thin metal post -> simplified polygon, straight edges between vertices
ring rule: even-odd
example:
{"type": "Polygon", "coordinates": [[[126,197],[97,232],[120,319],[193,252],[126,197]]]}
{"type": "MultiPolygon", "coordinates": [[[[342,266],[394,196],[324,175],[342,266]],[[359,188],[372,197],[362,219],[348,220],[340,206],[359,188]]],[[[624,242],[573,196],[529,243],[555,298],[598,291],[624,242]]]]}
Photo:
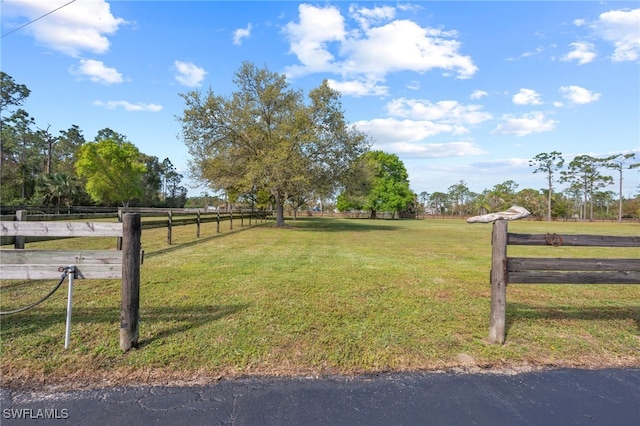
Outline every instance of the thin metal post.
{"type": "Polygon", "coordinates": [[[75,266],[71,264],[68,268],[68,292],[67,311],[66,322],[65,343],[64,348],[68,350],[70,339],[71,326],[72,304],[73,288],[75,273],[75,266]]]}

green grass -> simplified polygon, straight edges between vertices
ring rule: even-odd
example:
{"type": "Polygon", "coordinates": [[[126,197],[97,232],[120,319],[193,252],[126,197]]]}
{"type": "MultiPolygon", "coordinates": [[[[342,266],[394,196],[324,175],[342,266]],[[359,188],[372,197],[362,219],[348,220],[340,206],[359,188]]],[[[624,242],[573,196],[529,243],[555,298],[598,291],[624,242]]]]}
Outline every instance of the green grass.
{"type": "MultiPolygon", "coordinates": [[[[120,281],[76,281],[70,349],[63,349],[66,305],[66,285],[48,301],[33,310],[1,318],[1,369],[6,386],[49,383],[102,384],[146,381],[191,380],[250,374],[288,375],[345,374],[386,371],[430,370],[472,366],[503,368],[530,366],[564,366],[599,367],[640,366],[640,285],[511,285],[507,292],[507,340],[505,345],[488,344],[490,244],[491,224],[468,224],[458,220],[357,220],[304,217],[283,230],[266,225],[241,229],[235,221],[233,233],[223,221],[221,234],[216,234],[215,223],[202,225],[201,239],[195,240],[195,225],[174,228],[172,246],[166,245],[166,229],[142,231],[145,260],[142,267],[140,347],[123,355],[119,349],[120,281]]],[[[639,235],[638,224],[520,222],[509,223],[509,232],[574,234],[639,235]]],[[[639,249],[620,249],[510,246],[509,255],[625,257],[640,258],[639,249]]],[[[56,283],[4,281],[0,288],[0,309],[8,310],[30,303],[56,283]]],[[[32,244],[28,248],[62,248],[72,243],[74,248],[114,248],[114,239],[75,239],[32,244]]]]}

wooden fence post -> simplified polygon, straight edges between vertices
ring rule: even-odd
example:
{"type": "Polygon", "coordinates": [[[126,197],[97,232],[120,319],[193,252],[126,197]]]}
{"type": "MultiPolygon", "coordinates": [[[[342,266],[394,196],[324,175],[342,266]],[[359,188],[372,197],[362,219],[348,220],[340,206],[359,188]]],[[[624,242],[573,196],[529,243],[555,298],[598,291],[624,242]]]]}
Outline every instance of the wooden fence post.
{"type": "MultiPolygon", "coordinates": [[[[14,248],[17,249],[24,249],[26,240],[25,236],[15,236],[14,244],[14,248]]],[[[17,210],[15,216],[15,220],[18,221],[27,221],[27,211],[25,210],[17,210]]]]}
{"type": "Polygon", "coordinates": [[[217,216],[217,233],[220,233],[220,215],[219,210],[216,212],[217,216]]]}
{"type": "MultiPolygon", "coordinates": [[[[119,251],[123,250],[122,249],[122,237],[117,237],[116,245],[116,249],[119,251]]],[[[118,218],[118,222],[122,223],[123,221],[122,217],[123,215],[123,210],[122,208],[118,208],[118,214],[117,212],[118,218]]]]}
{"type": "Polygon", "coordinates": [[[172,244],[172,213],[171,208],[168,212],[168,225],[167,240],[167,244],[170,245],[172,244]]]}
{"type": "Polygon", "coordinates": [[[244,220],[243,213],[244,212],[240,211],[241,223],[241,228],[245,227],[244,226],[244,220]]]}
{"type": "Polygon", "coordinates": [[[123,243],[122,258],[121,311],[120,334],[120,349],[125,352],[138,345],[139,333],[140,276],[141,229],[141,220],[139,214],[126,213],[123,217],[123,243]]]}
{"type": "Polygon", "coordinates": [[[506,301],[507,263],[507,221],[503,219],[499,219],[493,223],[492,240],[492,262],[490,278],[491,284],[491,307],[489,331],[489,340],[493,343],[504,343],[505,339],[505,319],[506,301]]]}
{"type": "Polygon", "coordinates": [[[199,238],[200,236],[200,224],[201,220],[200,215],[200,210],[197,210],[197,222],[196,237],[199,238]]]}
{"type": "Polygon", "coordinates": [[[233,210],[230,210],[229,213],[230,226],[230,230],[233,230],[233,210]]]}

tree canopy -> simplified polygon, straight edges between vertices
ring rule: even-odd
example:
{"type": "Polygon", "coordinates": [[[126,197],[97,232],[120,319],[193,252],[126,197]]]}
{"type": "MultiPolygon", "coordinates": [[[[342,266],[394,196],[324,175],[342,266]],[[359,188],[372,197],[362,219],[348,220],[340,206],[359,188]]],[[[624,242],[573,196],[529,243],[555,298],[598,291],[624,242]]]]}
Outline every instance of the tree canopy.
{"type": "Polygon", "coordinates": [[[382,211],[400,213],[408,209],[417,197],[411,190],[409,186],[408,174],[404,165],[397,155],[386,153],[382,151],[370,151],[361,156],[351,167],[351,178],[345,189],[338,197],[337,203],[339,210],[361,209],[370,211],[372,219],[376,217],[376,213],[382,211]]]}
{"type": "Polygon", "coordinates": [[[143,177],[147,167],[140,161],[141,155],[138,149],[131,142],[119,142],[112,139],[103,139],[98,142],[89,142],[81,146],[76,167],[78,175],[86,179],[86,189],[95,202],[121,203],[126,207],[130,200],[143,197],[143,177]]]}
{"type": "Polygon", "coordinates": [[[276,206],[276,225],[284,225],[283,205],[286,200],[303,192],[339,182],[350,163],[367,149],[366,137],[345,121],[338,92],[330,88],[327,82],[310,91],[306,103],[301,92],[290,88],[285,76],[245,62],[236,73],[233,81],[238,89],[228,96],[218,95],[211,88],[204,97],[198,90],[182,94],[186,107],[180,120],[182,125],[182,138],[191,155],[190,170],[192,177],[206,183],[213,189],[253,194],[262,189],[267,189],[273,198],[276,206]]]}

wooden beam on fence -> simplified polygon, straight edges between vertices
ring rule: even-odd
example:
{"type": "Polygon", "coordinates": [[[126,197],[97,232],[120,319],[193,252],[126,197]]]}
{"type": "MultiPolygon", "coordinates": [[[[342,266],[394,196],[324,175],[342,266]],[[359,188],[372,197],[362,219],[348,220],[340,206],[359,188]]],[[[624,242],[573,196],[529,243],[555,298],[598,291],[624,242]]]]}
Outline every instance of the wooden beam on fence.
{"type": "Polygon", "coordinates": [[[489,342],[503,344],[505,340],[505,323],[506,301],[507,267],[507,221],[503,219],[499,219],[493,223],[492,238],[492,247],[491,286],[491,304],[489,334],[489,342]]]}
{"type": "Polygon", "coordinates": [[[123,239],[122,262],[121,310],[120,333],[120,348],[125,352],[138,346],[139,332],[140,279],[141,225],[141,219],[139,214],[132,214],[128,213],[123,215],[123,239]]]}
{"type": "Polygon", "coordinates": [[[580,235],[536,234],[518,234],[508,233],[508,245],[544,245],[567,246],[581,246],[604,247],[636,247],[640,246],[640,237],[630,236],[616,236],[594,235],[580,235]]]}
{"type": "Polygon", "coordinates": [[[3,221],[0,225],[0,234],[3,236],[17,236],[68,237],[116,237],[122,235],[122,231],[123,227],[121,223],[109,223],[73,222],[42,222],[38,221],[16,222],[7,222],[3,221]]]}
{"type": "Polygon", "coordinates": [[[198,209],[197,214],[196,231],[196,238],[199,238],[200,236],[200,229],[201,221],[200,212],[198,209]]]}
{"type": "Polygon", "coordinates": [[[2,266],[0,273],[0,279],[26,279],[30,280],[51,279],[57,279],[61,277],[60,267],[66,267],[70,265],[76,266],[76,278],[81,279],[117,279],[122,277],[122,256],[121,251],[105,250],[64,251],[56,250],[3,250],[2,255],[2,266]]]}
{"type": "Polygon", "coordinates": [[[634,271],[557,271],[539,270],[536,271],[509,272],[509,284],[640,284],[640,272],[634,271]]]}
{"type": "MultiPolygon", "coordinates": [[[[508,260],[508,272],[541,271],[640,271],[640,258],[635,259],[631,258],[627,259],[617,258],[539,258],[517,257],[510,257],[508,260]]],[[[514,282],[509,275],[509,282],[514,282]]]]}

